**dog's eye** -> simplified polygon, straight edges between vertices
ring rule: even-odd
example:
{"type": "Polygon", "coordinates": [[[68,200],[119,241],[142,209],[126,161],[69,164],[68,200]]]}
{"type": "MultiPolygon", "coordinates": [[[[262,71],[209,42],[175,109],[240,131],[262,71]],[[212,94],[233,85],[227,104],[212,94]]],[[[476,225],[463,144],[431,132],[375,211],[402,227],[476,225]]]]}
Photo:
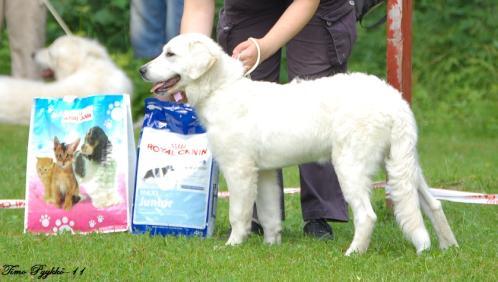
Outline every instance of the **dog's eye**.
{"type": "Polygon", "coordinates": [[[168,51],[167,53],[166,51],[166,57],[172,57],[176,55],[177,54],[175,54],[172,52],[168,51]]]}

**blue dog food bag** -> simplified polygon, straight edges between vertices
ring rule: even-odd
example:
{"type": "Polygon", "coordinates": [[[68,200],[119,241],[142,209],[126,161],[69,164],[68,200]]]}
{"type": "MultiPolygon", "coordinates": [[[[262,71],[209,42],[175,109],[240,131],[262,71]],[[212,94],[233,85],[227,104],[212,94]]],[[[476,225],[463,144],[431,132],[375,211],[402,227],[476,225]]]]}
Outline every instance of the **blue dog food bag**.
{"type": "Polygon", "coordinates": [[[154,98],[147,98],[145,102],[145,112],[144,121],[140,138],[133,209],[132,214],[132,232],[168,235],[200,236],[204,237],[211,236],[214,228],[216,211],[218,180],[218,168],[208,147],[208,143],[204,128],[200,124],[194,109],[187,105],[161,101],[154,98]]]}

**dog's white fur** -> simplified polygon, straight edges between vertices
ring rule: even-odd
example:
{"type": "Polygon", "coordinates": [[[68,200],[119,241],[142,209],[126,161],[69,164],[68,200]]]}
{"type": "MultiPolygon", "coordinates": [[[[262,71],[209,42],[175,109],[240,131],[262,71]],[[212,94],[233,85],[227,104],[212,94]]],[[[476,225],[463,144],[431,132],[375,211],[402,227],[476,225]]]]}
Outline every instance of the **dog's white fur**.
{"type": "Polygon", "coordinates": [[[332,161],[344,195],[354,214],[354,238],[346,254],[366,252],[377,216],[370,203],[372,177],[380,165],[385,165],[388,175],[388,185],[393,202],[395,216],[407,238],[412,241],[418,253],[430,248],[430,238],[424,224],[420,208],[429,216],[435,228],[441,247],[457,246],[457,242],[446,219],[440,202],[431,196],[419,165],[416,151],[417,133],[415,120],[409,106],[402,98],[399,92],[377,77],[360,73],[340,74],[311,81],[298,81],[285,85],[252,81],[244,77],[241,63],[225,54],[217,44],[207,37],[196,34],[184,34],[173,39],[165,46],[161,55],[143,67],[141,71],[145,79],[153,82],[164,81],[178,74],[182,78],[168,93],[184,90],[189,102],[195,107],[202,122],[205,127],[212,151],[222,170],[227,181],[230,194],[229,216],[232,232],[226,244],[233,245],[242,243],[249,233],[253,202],[257,204],[259,218],[263,226],[265,243],[280,243],[281,223],[279,208],[277,179],[273,169],[313,161],[332,161]]]}
{"type": "MultiPolygon", "coordinates": [[[[123,202],[116,184],[117,181],[116,176],[116,162],[113,157],[109,157],[109,161],[105,164],[102,164],[83,158],[85,169],[85,177],[75,174],[79,184],[84,184],[86,192],[89,196],[92,202],[92,204],[95,208],[102,209],[121,204],[123,202]]],[[[80,155],[80,152],[76,153],[80,155]]]]}
{"type": "Polygon", "coordinates": [[[0,122],[23,124],[29,124],[32,102],[34,97],[42,97],[83,96],[99,94],[111,94],[126,93],[131,95],[133,90],[131,80],[113,62],[104,47],[95,41],[85,38],[74,36],[63,36],[54,41],[48,48],[42,49],[35,53],[35,61],[43,67],[53,69],[55,76],[55,82],[46,82],[6,77],[0,77],[0,122]]]}

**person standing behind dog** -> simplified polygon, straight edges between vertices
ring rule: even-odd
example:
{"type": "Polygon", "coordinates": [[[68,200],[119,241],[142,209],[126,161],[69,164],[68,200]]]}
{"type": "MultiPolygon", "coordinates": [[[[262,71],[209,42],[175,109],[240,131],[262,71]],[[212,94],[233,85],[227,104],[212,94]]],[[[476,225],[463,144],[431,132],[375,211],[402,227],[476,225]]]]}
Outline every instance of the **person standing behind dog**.
{"type": "Polygon", "coordinates": [[[0,31],[3,28],[4,18],[6,23],[11,53],[11,73],[13,77],[31,79],[41,79],[41,71],[34,61],[32,55],[35,51],[44,47],[45,42],[46,20],[46,8],[40,0],[0,0],[0,31]]]}
{"type": "Polygon", "coordinates": [[[136,57],[149,59],[155,57],[161,53],[164,44],[179,33],[181,19],[183,8],[183,0],[131,0],[131,6],[130,25],[131,41],[134,51],[136,57]]]}
{"type": "MultiPolygon", "coordinates": [[[[256,63],[258,54],[256,46],[249,37],[255,38],[261,50],[261,63],[251,75],[252,79],[278,82],[282,48],[286,46],[289,80],[297,77],[309,79],[333,75],[347,70],[347,61],[356,38],[356,20],[353,0],[254,0],[250,1],[240,0],[225,0],[223,8],[220,12],[217,30],[218,41],[225,51],[242,61],[247,71],[256,63]]],[[[331,164],[322,165],[315,163],[299,165],[300,176],[302,213],[305,223],[304,234],[319,238],[333,238],[333,232],[327,221],[348,221],[347,208],[335,173],[331,164]]],[[[215,5],[214,1],[186,0],[180,33],[195,32],[211,35],[215,5]]],[[[306,107],[306,93],[303,93],[303,107],[306,107]]],[[[280,169],[279,178],[282,187],[282,174],[280,169]]],[[[283,191],[281,195],[283,203],[283,191]]]]}

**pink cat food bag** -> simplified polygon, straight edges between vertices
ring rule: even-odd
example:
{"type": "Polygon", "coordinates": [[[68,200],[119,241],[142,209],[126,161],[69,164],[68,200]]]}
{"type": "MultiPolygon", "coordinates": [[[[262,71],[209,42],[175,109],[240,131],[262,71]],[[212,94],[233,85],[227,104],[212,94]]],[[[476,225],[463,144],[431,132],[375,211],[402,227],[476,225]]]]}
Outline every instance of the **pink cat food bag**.
{"type": "Polygon", "coordinates": [[[27,160],[26,187],[25,232],[55,234],[67,231],[74,233],[105,232],[127,231],[130,225],[129,196],[134,182],[135,148],[131,120],[129,95],[99,95],[81,98],[34,98],[31,118],[27,160]]]}

